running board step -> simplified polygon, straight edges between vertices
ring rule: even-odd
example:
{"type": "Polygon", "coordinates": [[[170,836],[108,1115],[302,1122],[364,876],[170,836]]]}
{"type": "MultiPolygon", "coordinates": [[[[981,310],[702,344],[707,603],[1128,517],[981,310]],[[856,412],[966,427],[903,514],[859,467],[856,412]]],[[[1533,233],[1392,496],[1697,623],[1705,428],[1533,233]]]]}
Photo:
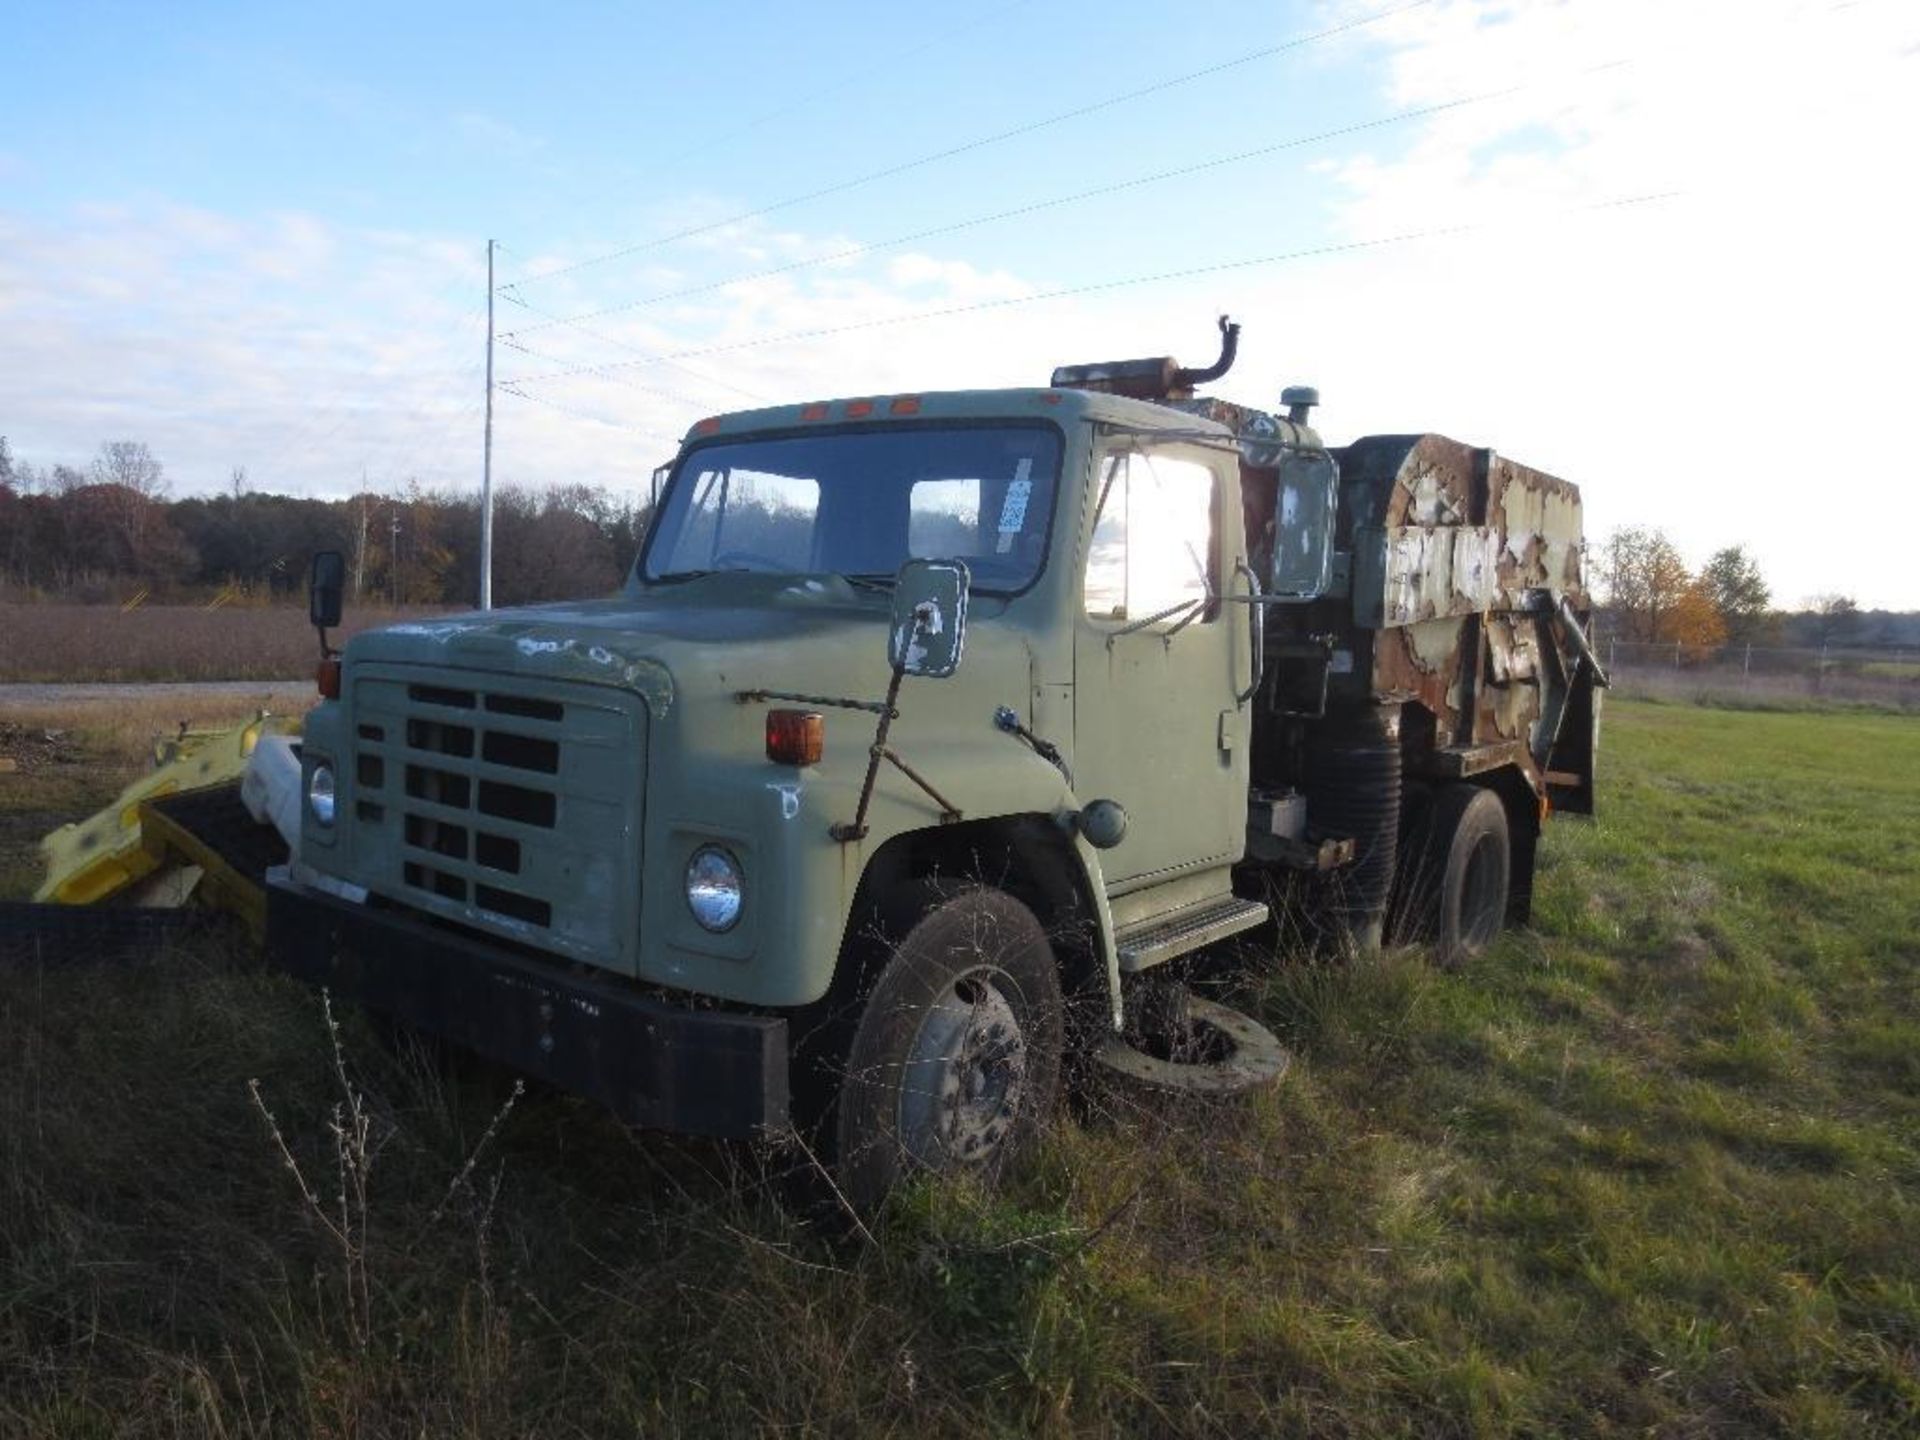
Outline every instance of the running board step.
{"type": "Polygon", "coordinates": [[[1150,917],[1117,933],[1116,941],[1120,967],[1126,973],[1135,973],[1266,923],[1270,916],[1267,904],[1229,896],[1214,898],[1176,911],[1150,917]]]}

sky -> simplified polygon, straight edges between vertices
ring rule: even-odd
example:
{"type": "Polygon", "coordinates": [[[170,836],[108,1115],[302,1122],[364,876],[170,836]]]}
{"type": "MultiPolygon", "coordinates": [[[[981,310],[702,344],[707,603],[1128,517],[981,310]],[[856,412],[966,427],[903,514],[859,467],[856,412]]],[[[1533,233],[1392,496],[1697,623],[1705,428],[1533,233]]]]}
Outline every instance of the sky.
{"type": "Polygon", "coordinates": [[[1056,364],[1165,353],[1208,364],[1222,312],[1244,325],[1240,364],[1215,393],[1271,407],[1286,383],[1317,384],[1327,438],[1437,429],[1580,483],[1591,541],[1622,525],[1660,526],[1696,565],[1723,545],[1747,545],[1784,606],[1839,592],[1868,607],[1920,608],[1920,565],[1907,546],[1920,254],[1920,8],[1906,0],[1218,0],[1196,5],[773,3],[123,4],[13,0],[0,108],[0,432],[29,464],[84,464],[104,440],[147,441],[179,494],[223,489],[238,466],[254,488],[327,496],[373,487],[477,488],[481,472],[488,240],[497,238],[495,480],[641,490],[694,419],[767,402],[1043,382],[1056,364]]]}

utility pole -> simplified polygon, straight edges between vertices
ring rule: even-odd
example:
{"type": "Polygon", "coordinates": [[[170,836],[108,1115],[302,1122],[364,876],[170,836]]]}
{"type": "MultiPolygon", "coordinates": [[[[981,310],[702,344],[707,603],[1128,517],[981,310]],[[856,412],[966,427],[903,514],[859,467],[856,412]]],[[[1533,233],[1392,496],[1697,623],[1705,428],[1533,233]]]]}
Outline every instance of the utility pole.
{"type": "Polygon", "coordinates": [[[493,518],[491,470],[493,419],[495,303],[494,258],[497,242],[489,238],[487,245],[487,338],[485,368],[485,421],[483,447],[483,478],[481,500],[481,525],[479,571],[479,609],[486,610],[492,607],[492,570],[493,518]]]}
{"type": "Polygon", "coordinates": [[[367,548],[367,474],[363,465],[362,482],[357,500],[358,519],[353,566],[353,599],[358,602],[362,593],[364,580],[367,548]]]}

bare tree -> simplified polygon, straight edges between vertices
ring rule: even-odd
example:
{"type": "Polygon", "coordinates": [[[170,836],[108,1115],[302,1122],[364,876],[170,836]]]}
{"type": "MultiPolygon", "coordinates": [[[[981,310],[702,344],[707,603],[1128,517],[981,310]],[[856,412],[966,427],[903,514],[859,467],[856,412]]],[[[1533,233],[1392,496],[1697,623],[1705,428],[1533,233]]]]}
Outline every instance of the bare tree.
{"type": "Polygon", "coordinates": [[[107,502],[131,555],[138,555],[144,550],[149,519],[169,491],[162,466],[143,441],[104,442],[90,469],[94,484],[107,488],[107,502]]]}
{"type": "Polygon", "coordinates": [[[1813,618],[1812,632],[1815,643],[1824,648],[1830,644],[1843,644],[1852,638],[1860,619],[1859,607],[1851,596],[1829,593],[1811,597],[1806,605],[1813,618]]]}
{"type": "Polygon", "coordinates": [[[163,499],[168,490],[162,466],[144,442],[116,441],[104,443],[92,464],[91,471],[94,483],[121,487],[150,501],[163,499]]]}

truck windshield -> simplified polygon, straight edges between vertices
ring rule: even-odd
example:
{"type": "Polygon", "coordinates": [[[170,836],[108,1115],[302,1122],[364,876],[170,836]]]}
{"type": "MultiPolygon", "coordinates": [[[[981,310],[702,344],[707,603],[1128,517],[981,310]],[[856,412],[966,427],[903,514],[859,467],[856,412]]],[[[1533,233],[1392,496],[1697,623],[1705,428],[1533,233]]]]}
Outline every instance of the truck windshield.
{"type": "Polygon", "coordinates": [[[913,425],[706,443],[686,453],[675,470],[643,562],[643,577],[654,582],[719,571],[826,573],[888,580],[908,557],[965,560],[976,590],[1011,593],[1031,585],[1044,563],[1061,455],[1061,436],[1049,425],[992,427],[913,425]]]}

